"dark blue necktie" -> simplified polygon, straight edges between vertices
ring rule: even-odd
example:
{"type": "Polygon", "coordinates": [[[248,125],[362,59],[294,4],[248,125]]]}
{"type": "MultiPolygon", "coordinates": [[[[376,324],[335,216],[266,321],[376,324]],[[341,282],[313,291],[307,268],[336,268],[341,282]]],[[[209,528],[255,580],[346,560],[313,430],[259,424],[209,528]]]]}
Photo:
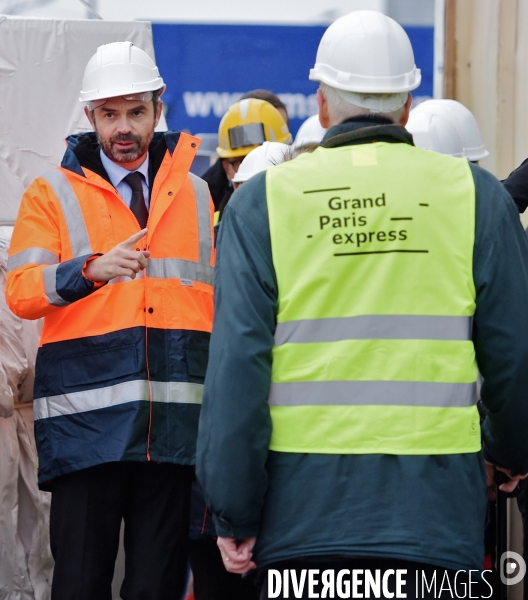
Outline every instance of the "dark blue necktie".
{"type": "Polygon", "coordinates": [[[142,230],[146,226],[148,218],[148,214],[143,193],[143,188],[142,184],[143,176],[140,172],[133,172],[126,176],[123,180],[129,185],[132,190],[132,196],[130,206],[130,208],[135,216],[142,230]]]}

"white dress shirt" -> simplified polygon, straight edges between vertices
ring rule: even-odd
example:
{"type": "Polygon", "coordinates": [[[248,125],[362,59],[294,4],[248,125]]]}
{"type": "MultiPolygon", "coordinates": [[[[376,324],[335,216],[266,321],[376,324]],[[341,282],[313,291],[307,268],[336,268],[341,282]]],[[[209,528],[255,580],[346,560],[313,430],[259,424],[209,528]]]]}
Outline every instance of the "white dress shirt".
{"type": "Polygon", "coordinates": [[[144,176],[142,180],[143,193],[147,209],[149,209],[149,178],[148,174],[149,166],[149,153],[147,153],[144,161],[134,172],[126,169],[106,156],[101,148],[100,153],[102,163],[107,173],[112,184],[116,189],[124,202],[130,209],[132,194],[132,190],[128,183],[122,180],[129,174],[137,171],[144,176]]]}

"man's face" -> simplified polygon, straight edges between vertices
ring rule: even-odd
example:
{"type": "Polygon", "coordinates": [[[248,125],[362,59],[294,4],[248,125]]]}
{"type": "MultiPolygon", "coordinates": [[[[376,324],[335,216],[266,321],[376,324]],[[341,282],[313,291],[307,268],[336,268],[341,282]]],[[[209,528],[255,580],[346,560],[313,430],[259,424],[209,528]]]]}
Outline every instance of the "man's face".
{"type": "Polygon", "coordinates": [[[161,102],[159,103],[155,115],[153,101],[141,102],[143,101],[128,100],[120,97],[108,99],[103,105],[94,109],[93,114],[85,108],[85,111],[96,133],[99,142],[105,154],[113,161],[128,169],[133,170],[140,166],[148,149],[161,114],[161,102]]]}

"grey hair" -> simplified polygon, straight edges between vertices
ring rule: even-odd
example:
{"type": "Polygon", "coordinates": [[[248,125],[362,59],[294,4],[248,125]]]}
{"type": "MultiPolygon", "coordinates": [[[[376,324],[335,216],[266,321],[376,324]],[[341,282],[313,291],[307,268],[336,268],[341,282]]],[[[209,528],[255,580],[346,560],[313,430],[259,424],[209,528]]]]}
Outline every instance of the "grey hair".
{"type": "Polygon", "coordinates": [[[380,115],[396,123],[400,120],[405,108],[405,105],[395,111],[379,113],[363,107],[352,104],[343,98],[336,89],[326,84],[321,82],[320,89],[327,103],[328,113],[331,122],[330,126],[339,124],[350,118],[366,115],[380,115]]]}

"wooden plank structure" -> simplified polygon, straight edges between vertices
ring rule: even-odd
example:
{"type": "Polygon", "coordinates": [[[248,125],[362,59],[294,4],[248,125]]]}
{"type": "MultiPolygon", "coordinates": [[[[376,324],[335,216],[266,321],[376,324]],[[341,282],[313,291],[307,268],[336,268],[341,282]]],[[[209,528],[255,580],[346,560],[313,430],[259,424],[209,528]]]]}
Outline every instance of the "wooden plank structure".
{"type": "Polygon", "coordinates": [[[490,156],[482,161],[482,166],[500,178],[504,178],[528,156],[528,119],[526,114],[528,109],[528,39],[524,33],[528,26],[528,3],[520,0],[445,0],[445,11],[444,97],[458,100],[470,108],[478,121],[486,147],[490,152],[490,156]]]}

